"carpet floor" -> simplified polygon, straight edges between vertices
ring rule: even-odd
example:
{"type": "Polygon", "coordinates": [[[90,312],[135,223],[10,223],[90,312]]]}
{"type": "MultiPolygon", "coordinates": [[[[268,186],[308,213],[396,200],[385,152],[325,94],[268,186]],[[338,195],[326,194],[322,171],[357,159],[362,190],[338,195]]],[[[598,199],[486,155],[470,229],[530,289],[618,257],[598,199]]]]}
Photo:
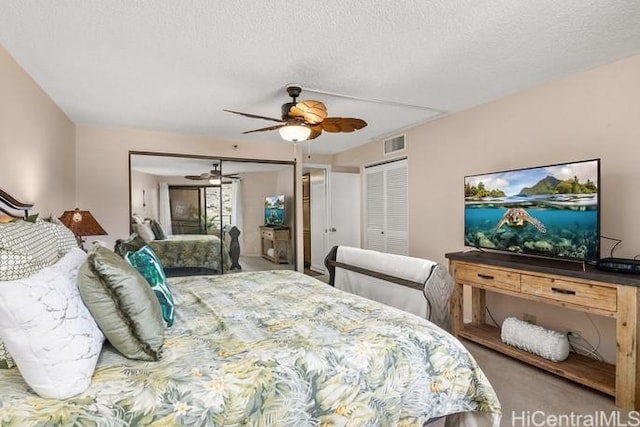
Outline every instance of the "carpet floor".
{"type": "Polygon", "coordinates": [[[588,425],[601,426],[640,425],[638,413],[631,413],[615,406],[613,397],[607,395],[552,374],[466,340],[462,340],[479,364],[493,386],[502,405],[503,416],[501,425],[519,427],[551,425],[555,423],[553,417],[565,417],[556,419],[555,426],[579,426],[588,425]],[[600,422],[592,424],[588,416],[595,416],[595,412],[602,412],[607,420],[614,416],[615,423],[607,424],[600,422]],[[575,423],[570,421],[573,413],[575,423]],[[546,422],[538,423],[541,419],[546,422]]]}

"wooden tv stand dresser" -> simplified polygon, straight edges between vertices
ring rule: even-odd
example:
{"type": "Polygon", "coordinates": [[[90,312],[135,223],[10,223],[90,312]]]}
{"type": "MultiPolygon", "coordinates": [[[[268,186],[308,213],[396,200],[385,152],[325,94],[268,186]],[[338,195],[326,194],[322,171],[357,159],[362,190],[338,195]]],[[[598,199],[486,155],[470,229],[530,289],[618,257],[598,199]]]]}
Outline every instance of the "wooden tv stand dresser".
{"type": "Polygon", "coordinates": [[[479,251],[449,253],[445,255],[450,261],[450,272],[455,282],[451,303],[452,333],[458,337],[464,338],[615,397],[615,405],[628,410],[640,409],[639,349],[640,315],[640,276],[600,271],[590,266],[583,269],[583,264],[479,251]],[[505,344],[501,341],[499,328],[485,324],[486,295],[487,291],[612,318],[616,318],[616,366],[573,353],[563,362],[553,362],[505,344]],[[471,286],[471,323],[463,323],[463,285],[471,286]]]}

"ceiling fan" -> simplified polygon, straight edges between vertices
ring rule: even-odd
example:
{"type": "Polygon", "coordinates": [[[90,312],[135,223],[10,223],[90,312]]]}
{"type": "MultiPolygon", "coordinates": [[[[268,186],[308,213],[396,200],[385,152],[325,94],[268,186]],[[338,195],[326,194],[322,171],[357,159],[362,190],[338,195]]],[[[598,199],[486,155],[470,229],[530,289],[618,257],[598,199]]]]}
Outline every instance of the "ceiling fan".
{"type": "Polygon", "coordinates": [[[199,175],[188,175],[183,177],[190,180],[203,181],[207,181],[213,185],[220,185],[222,182],[222,174],[218,169],[219,165],[215,163],[212,165],[214,169],[207,173],[203,173],[199,175]]]}
{"type": "Polygon", "coordinates": [[[225,111],[251,118],[256,118],[278,122],[278,125],[241,132],[245,134],[265,131],[278,130],[283,139],[294,142],[314,139],[321,135],[323,131],[332,133],[345,132],[352,132],[363,128],[368,125],[363,119],[344,117],[327,117],[327,108],[322,102],[313,100],[296,102],[303,88],[299,85],[287,85],[286,90],[292,101],[283,104],[281,108],[281,119],[230,110],[225,111]]]}

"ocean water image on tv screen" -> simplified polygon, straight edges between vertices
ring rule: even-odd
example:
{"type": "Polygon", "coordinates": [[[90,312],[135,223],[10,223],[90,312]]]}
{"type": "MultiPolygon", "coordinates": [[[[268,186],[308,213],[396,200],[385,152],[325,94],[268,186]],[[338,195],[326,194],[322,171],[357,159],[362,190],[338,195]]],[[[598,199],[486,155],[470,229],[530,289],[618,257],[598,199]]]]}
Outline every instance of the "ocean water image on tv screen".
{"type": "Polygon", "coordinates": [[[265,202],[265,225],[284,225],[284,195],[278,195],[276,196],[270,196],[266,197],[265,202]]]}
{"type": "Polygon", "coordinates": [[[581,260],[593,260],[599,257],[599,160],[577,162],[500,172],[465,177],[465,245],[473,247],[558,258],[581,260]]]}

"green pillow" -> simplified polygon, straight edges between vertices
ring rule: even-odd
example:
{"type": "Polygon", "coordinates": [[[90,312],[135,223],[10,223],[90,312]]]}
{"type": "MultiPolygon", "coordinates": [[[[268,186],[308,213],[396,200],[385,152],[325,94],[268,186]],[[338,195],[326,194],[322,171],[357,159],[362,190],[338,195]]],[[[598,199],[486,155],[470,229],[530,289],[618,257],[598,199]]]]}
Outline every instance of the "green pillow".
{"type": "Polygon", "coordinates": [[[156,240],[166,240],[167,236],[163,228],[160,223],[152,219],[151,224],[151,228],[154,234],[156,240]]]}
{"type": "Polygon", "coordinates": [[[174,321],[175,309],[175,305],[171,290],[168,286],[166,276],[162,264],[154,252],[149,246],[146,246],[134,252],[129,252],[125,255],[125,259],[145,278],[153,290],[160,304],[162,312],[162,316],[167,326],[172,326],[174,321]]]}
{"type": "Polygon", "coordinates": [[[17,218],[10,221],[11,222],[15,222],[24,220],[25,221],[31,223],[36,223],[37,220],[39,216],[39,212],[38,213],[29,215],[25,218],[17,218]]]}
{"type": "Polygon", "coordinates": [[[136,251],[145,246],[146,242],[139,236],[135,232],[126,239],[117,239],[114,250],[120,256],[124,257],[127,252],[132,251],[136,251]]]}
{"type": "Polygon", "coordinates": [[[80,268],[78,275],[78,285],[82,299],[102,331],[113,346],[125,357],[141,360],[159,360],[164,339],[164,325],[158,300],[143,276],[122,258],[110,250],[99,245],[92,245],[86,261],[80,268]]]}

